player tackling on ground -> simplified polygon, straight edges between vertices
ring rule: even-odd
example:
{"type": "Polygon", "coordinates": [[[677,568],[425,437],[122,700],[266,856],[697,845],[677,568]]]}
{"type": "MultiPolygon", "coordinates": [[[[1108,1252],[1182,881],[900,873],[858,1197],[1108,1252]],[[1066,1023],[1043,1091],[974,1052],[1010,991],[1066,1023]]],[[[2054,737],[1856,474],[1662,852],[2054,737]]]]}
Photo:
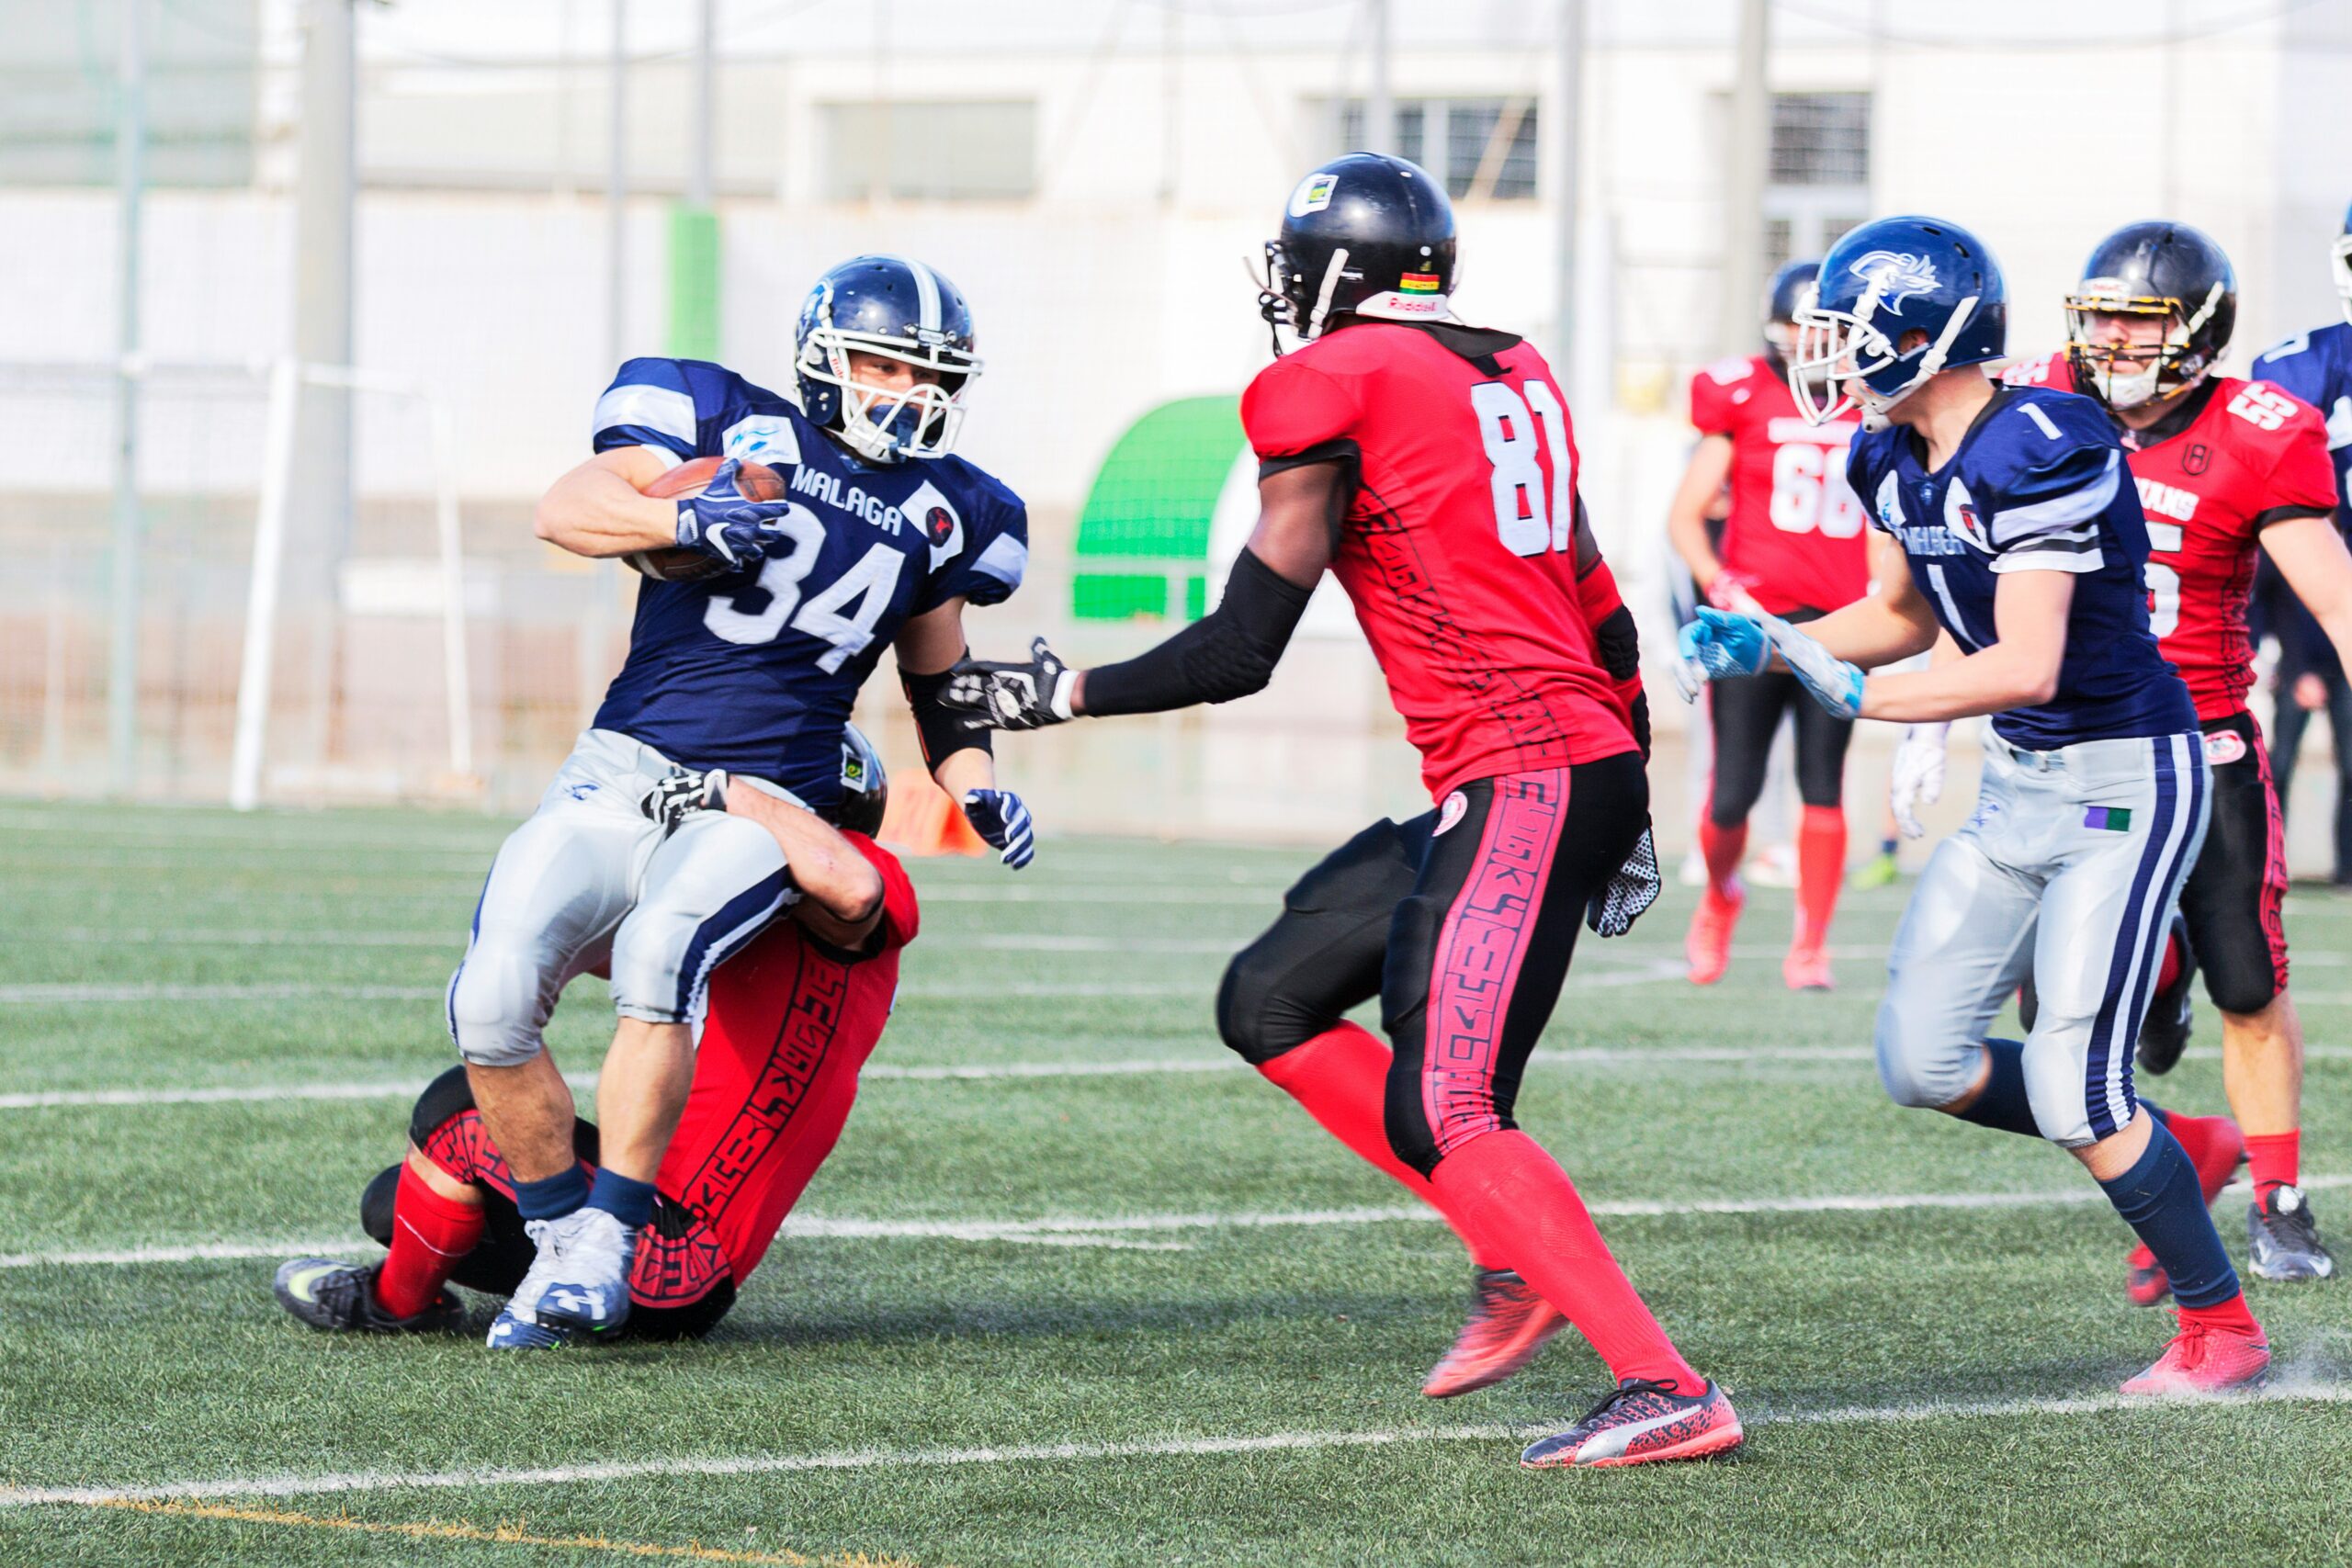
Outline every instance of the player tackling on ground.
{"type": "MultiPolygon", "coordinates": [[[[845,732],[838,831],[808,811],[751,789],[730,791],[726,807],[776,835],[801,898],[714,976],[690,1094],[658,1176],[653,1221],[632,1255],[626,1336],[663,1338],[703,1335],[728,1312],[808,1181],[833,1147],[854,1100],[860,1069],[881,1036],[894,997],[901,948],[915,937],[919,917],[911,886],[896,859],[875,844],[888,796],[881,759],[854,727],[845,732]]],[[[534,1261],[509,1165],[484,1126],[462,1068],[453,1068],[427,1087],[413,1110],[406,1158],[371,1181],[360,1202],[364,1229],[389,1249],[384,1259],[364,1266],[315,1258],[290,1260],[277,1270],[276,1296],[289,1313],[321,1329],[373,1334],[458,1329],[464,1310],[445,1284],[509,1295],[534,1261]]],[[[704,807],[697,793],[673,791],[651,802],[652,820],[675,828],[704,807]]],[[[575,1122],[575,1150],[590,1168],[599,1161],[598,1128],[575,1122]]]]}
{"type": "Polygon", "coordinates": [[[2131,1057],[2175,903],[2206,831],[2211,780],[2189,693],[2157,650],[2143,580],[2148,532],[2106,410],[2086,398],[2038,389],[1996,387],[1982,367],[2005,355],[2006,297],[1997,264],[1973,234],[1936,219],[1892,218],[1863,225],[1830,249],[1815,303],[1801,310],[1791,386],[1811,418],[1860,407],[1867,430],[1852,445],[1849,477],[1888,537],[1875,547],[1880,592],[1804,628],[1705,609],[1681,639],[1692,681],[1754,675],[1780,658],[1834,715],[1922,722],[1992,715],[1979,807],[1969,824],[1935,851],[1897,930],[1875,1035],[1881,1077],[1895,1100],[2061,1145],[2080,1158],[2166,1273],[2180,1308],[2178,1334],[2154,1364],[2122,1384],[2133,1395],[2216,1392],[2258,1381],[2271,1358],[2212,1224],[2197,1170],[2177,1140],[2135,1101],[2131,1057]],[[2025,1043],[1986,1038],[1985,1029],[2030,969],[2040,978],[2040,1013],[2025,1043]],[[1864,676],[1931,646],[1940,626],[1965,657],[1924,671],[1864,676]],[[1838,382],[1838,401],[1822,409],[1811,381],[1838,382]]]}
{"type": "MultiPolygon", "coordinates": [[[[1707,603],[1726,611],[1759,608],[1800,625],[1860,598],[1870,582],[1863,509],[1845,484],[1845,447],[1860,425],[1851,419],[1812,424],[1801,417],[1787,386],[1786,361],[1795,308],[1814,287],[1818,263],[1792,261],[1776,273],[1766,292],[1763,354],[1716,362],[1692,377],[1690,418],[1702,435],[1668,512],[1668,536],[1707,603]],[[1709,538],[1705,511],[1728,484],[1731,500],[1719,550],[1709,538]]],[[[1707,702],[1713,758],[1708,797],[1697,831],[1709,878],[1685,940],[1690,980],[1712,985],[1725,973],[1745,897],[1738,872],[1747,849],[1749,815],[1765,785],[1770,755],[1784,715],[1793,722],[1797,782],[1804,807],[1797,846],[1796,923],[1781,969],[1792,989],[1829,989],[1834,981],[1825,945],[1845,874],[1848,832],[1842,800],[1843,772],[1853,725],[1827,716],[1784,673],[1712,692],[1707,702]]]]}
{"type": "MultiPolygon", "coordinates": [[[[2246,705],[2255,654],[2245,612],[2259,553],[2266,553],[2344,654],[2352,654],[2352,560],[2333,520],[2337,489],[2323,417],[2278,388],[2211,373],[2230,341],[2238,303],[2232,263],[2211,238],[2185,224],[2151,220],[2126,225],[2098,243],[2066,304],[2070,344],[2064,353],[2012,368],[2005,380],[2080,392],[2107,406],[2147,516],[2152,628],[2194,698],[2212,778],[2212,825],[2181,894],[2181,933],[2169,943],[2136,1054],[2149,1073],[2168,1072],[2187,1042],[2194,969],[2222,1014],[2224,1085],[2235,1120],[2170,1115],[2168,1122],[2214,1194],[2236,1168],[2242,1141],[2256,1193],[2247,1215],[2251,1269],[2268,1280],[2324,1279],[2334,1268],[2298,1183],[2304,1038],[2288,987],[2283,824],[2261,731],[2246,705]]],[[[2134,1302],[2152,1305],[2166,1293],[2166,1277],[2143,1247],[2129,1260],[2126,1286],[2134,1302]]]]}
{"type": "Polygon", "coordinates": [[[991,761],[934,701],[964,644],[962,607],[1001,602],[1021,582],[1026,559],[1026,514],[1016,496],[951,450],[962,416],[961,394],[978,371],[968,307],[948,280],[913,258],[862,255],[826,273],[806,300],[797,326],[798,406],[713,363],[631,359],[596,404],[593,457],[555,482],[537,508],[539,536],[573,554],[603,558],[674,547],[702,552],[720,569],[714,576],[642,583],[627,662],[534,816],[503,843],[482,892],[468,952],[448,987],[448,1020],[484,1124],[513,1171],[515,1202],[539,1253],[489,1334],[493,1348],[541,1348],[622,1324],[635,1239],[652,1215],[656,1176],[692,1082],[694,1039],[711,973],[797,896],[779,839],[739,813],[695,811],[669,832],[639,809],[641,798],[707,772],[733,774],[738,788],[778,792],[822,815],[839,799],[842,735],[861,684],[894,643],[921,729],[957,742],[925,745],[940,779],[1010,864],[1025,863],[1035,843],[1025,807],[994,786],[991,761]],[[608,965],[618,1025],[597,1086],[603,1163],[592,1178],[574,1153],[572,1097],[541,1038],[563,987],[598,964],[608,965]],[[674,466],[704,457],[727,459],[698,496],[671,501],[643,494],[674,466]],[[735,464],[752,459],[779,470],[787,498],[754,503],[734,487],[735,464]]]}
{"type": "Polygon", "coordinates": [[[1436,810],[1401,827],[1383,820],[1335,852],[1286,895],[1284,916],[1228,970],[1217,1009],[1225,1039],[1351,1148],[1440,1208],[1482,1265],[1480,1315],[1429,1390],[1448,1393],[1508,1376],[1567,1319],[1585,1333],[1620,1383],[1584,1420],[1525,1450],[1528,1465],[1624,1464],[1720,1453],[1742,1439],[1731,1403],[1685,1361],[1617,1266],[1566,1175],[1510,1118],[1521,1071],[1563,985],[1580,919],[1613,935],[1655,897],[1636,637],[1581,512],[1568,416],[1545,362],[1517,336],[1455,324],[1445,308],[1456,260],[1453,220],[1443,189],[1407,161],[1358,152],[1325,165],[1298,184],[1270,255],[1265,313],[1304,344],[1257,376],[1242,401],[1243,424],[1261,461],[1261,518],[1212,615],[1132,661],[1069,671],[1039,639],[1028,662],[959,664],[948,695],[982,723],[1014,728],[1231,700],[1262,689],[1327,566],[1349,592],[1423,764],[1436,810]],[[1342,1016],[1377,990],[1394,1051],[1342,1016]]]}

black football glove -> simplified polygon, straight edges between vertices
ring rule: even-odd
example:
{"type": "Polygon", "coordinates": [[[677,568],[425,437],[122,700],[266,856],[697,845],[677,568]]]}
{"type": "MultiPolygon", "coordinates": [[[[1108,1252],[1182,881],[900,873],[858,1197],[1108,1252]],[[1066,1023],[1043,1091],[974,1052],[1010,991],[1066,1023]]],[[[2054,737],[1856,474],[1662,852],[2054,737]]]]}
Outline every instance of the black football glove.
{"type": "Polygon", "coordinates": [[[967,658],[953,667],[941,700],[944,706],[963,714],[965,729],[1030,730],[1066,721],[1074,716],[1070,705],[1075,675],[1041,637],[1035,639],[1027,661],[990,661],[967,658]]]}
{"type": "Polygon", "coordinates": [[[1023,869],[1034,860],[1035,843],[1033,818],[1024,802],[1013,792],[990,789],[976,789],[966,792],[961,804],[967,818],[982,839],[999,851],[1001,862],[1012,870],[1023,869]]]}
{"type": "Polygon", "coordinates": [[[1662,885],[1652,830],[1646,826],[1632,853],[1601,891],[1589,898],[1586,917],[1588,927],[1604,939],[1624,935],[1659,896],[1662,885]]]}
{"type": "Polygon", "coordinates": [[[733,570],[762,559],[768,545],[780,536],[775,524],[792,508],[788,502],[755,502],[746,498],[737,487],[741,461],[731,458],[721,465],[701,493],[677,502],[676,545],[698,551],[733,570]]]}
{"type": "Polygon", "coordinates": [[[639,809],[648,818],[661,825],[665,838],[691,816],[703,811],[724,811],[729,774],[721,770],[700,772],[680,769],[660,780],[640,797],[639,809]]]}

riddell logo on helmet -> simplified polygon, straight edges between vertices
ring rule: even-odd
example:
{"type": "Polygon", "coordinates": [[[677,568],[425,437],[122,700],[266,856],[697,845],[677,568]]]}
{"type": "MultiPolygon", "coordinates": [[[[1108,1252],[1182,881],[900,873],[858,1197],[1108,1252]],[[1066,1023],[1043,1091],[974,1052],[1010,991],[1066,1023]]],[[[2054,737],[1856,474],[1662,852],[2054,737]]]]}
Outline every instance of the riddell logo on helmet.
{"type": "Polygon", "coordinates": [[[1409,294],[1399,291],[1391,291],[1371,296],[1356,308],[1362,313],[1390,318],[1423,317],[1442,316],[1447,305],[1446,298],[1440,294],[1409,294]]]}

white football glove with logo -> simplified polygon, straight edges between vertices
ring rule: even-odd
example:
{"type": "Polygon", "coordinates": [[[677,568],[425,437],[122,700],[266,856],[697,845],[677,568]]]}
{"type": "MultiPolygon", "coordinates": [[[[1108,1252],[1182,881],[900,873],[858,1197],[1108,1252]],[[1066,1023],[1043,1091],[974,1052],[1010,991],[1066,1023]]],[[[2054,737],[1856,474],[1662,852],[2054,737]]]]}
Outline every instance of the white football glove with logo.
{"type": "Polygon", "coordinates": [[[1894,754],[1890,787],[1890,806],[1899,829],[1906,839],[1919,839],[1925,831],[1916,814],[1920,803],[1932,804],[1940,798],[1945,778],[1950,725],[1949,721],[1908,725],[1894,754]]]}

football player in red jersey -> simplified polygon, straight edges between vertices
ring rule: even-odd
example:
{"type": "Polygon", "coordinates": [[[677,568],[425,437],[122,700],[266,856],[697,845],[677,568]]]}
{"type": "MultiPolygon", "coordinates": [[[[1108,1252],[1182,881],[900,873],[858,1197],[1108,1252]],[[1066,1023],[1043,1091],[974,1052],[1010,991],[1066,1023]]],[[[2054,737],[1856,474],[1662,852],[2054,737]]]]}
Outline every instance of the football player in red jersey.
{"type": "MultiPolygon", "coordinates": [[[[2171,1118],[2213,1193],[2234,1169],[2241,1130],[2256,1194],[2248,1220],[2252,1268],[2266,1279],[2324,1278],[2334,1269],[2298,1185],[2303,1035],[2288,987],[2283,833],[2265,745],[2245,699],[2254,681],[2245,609],[2260,548],[2345,651],[2352,654],[2352,558],[2333,523],[2336,480],[2320,413],[2274,386],[2212,374],[2235,323],[2236,283],[2229,258],[2209,236],[2187,225],[2156,220],[2130,224],[2098,243],[2066,305],[2070,342],[2064,353],[2010,370],[2008,380],[2083,392],[2105,404],[2119,429],[2147,518],[2152,627],[2194,697],[2213,775],[2212,826],[2182,894],[2176,939],[2140,1039],[2140,1065],[2161,1074],[2176,1062],[2188,1033],[2190,980],[2201,964],[2208,995],[2222,1014],[2224,1083],[2237,1125],[2223,1118],[2171,1118]]],[[[2168,1284],[2143,1247],[2129,1265],[2128,1291],[2143,1305],[2163,1300],[2168,1284]]]]}
{"type": "MultiPolygon", "coordinates": [[[[1814,286],[1819,263],[1797,260],[1778,269],[1766,293],[1765,353],[1711,364],[1690,382],[1690,419],[1702,435],[1668,513],[1669,537],[1707,601],[1721,610],[1761,609],[1795,624],[1816,618],[1862,597],[1870,585],[1864,513],[1845,480],[1845,449],[1860,424],[1852,417],[1813,426],[1801,417],[1786,381],[1785,356],[1795,310],[1814,286]],[[1732,499],[1719,552],[1708,536],[1706,508],[1728,481],[1732,499]]],[[[1798,838],[1797,918],[1782,976],[1792,989],[1828,989],[1833,976],[1824,948],[1843,877],[1847,843],[1841,778],[1852,727],[1805,698],[1795,678],[1783,672],[1709,688],[1708,704],[1713,747],[1713,777],[1698,833],[1709,880],[1686,939],[1690,980],[1705,986],[1723,976],[1745,896],[1737,873],[1746,850],[1748,817],[1764,785],[1770,751],[1784,714],[1794,716],[1797,779],[1804,810],[1798,838]]]]}
{"type": "Polygon", "coordinates": [[[1285,896],[1283,915],[1229,966],[1217,1003],[1223,1038],[1346,1145],[1442,1211],[1481,1266],[1476,1314],[1425,1392],[1450,1394],[1510,1375],[1566,1320],[1582,1331],[1620,1381],[1587,1416],[1522,1454],[1529,1466],[1628,1464],[1721,1453],[1742,1439],[1729,1400],[1684,1360],[1615,1262],[1567,1176],[1511,1119],[1521,1071],[1563,985],[1580,918],[1606,936],[1623,931],[1657,891],[1644,761],[1648,728],[1634,628],[1584,518],[1568,416],[1543,357],[1516,335],[1458,325],[1446,309],[1456,251],[1445,191],[1410,162],[1355,152],[1312,172],[1292,194],[1261,300],[1279,354],[1244,395],[1242,422],[1261,462],[1261,518],[1213,613],[1134,660],[1076,672],[1038,639],[1028,661],[959,663],[946,695],[982,726],[1027,729],[1077,716],[1151,712],[1234,699],[1262,689],[1327,567],[1348,592],[1416,747],[1435,809],[1406,824],[1377,822],[1313,869],[1285,896]],[[1388,1045],[1343,1017],[1374,993],[1381,997],[1388,1045]],[[1279,356],[1283,327],[1305,345],[1279,356]]]}
{"type": "MultiPolygon", "coordinates": [[[[686,1106],[658,1177],[655,1215],[632,1257],[625,1337],[671,1338],[706,1334],[729,1310],[810,1179],[834,1145],[855,1098],[859,1073],[884,1030],[895,993],[900,949],[915,938],[920,915],[911,886],[897,859],[875,844],[888,788],[877,753],[854,728],[846,730],[840,831],[805,810],[744,785],[714,793],[698,773],[647,802],[648,814],[668,821],[718,805],[766,825],[784,844],[801,900],[716,973],[686,1106]]],[[[427,1086],[412,1116],[408,1156],[371,1182],[361,1201],[363,1227],[390,1251],[372,1266],[300,1258],[278,1269],[275,1293],[289,1313],[323,1330],[389,1333],[459,1328],[464,1310],[445,1283],[503,1295],[514,1291],[536,1254],[513,1200],[514,1178],[482,1122],[459,1066],[427,1086]]],[[[580,1157],[597,1163],[597,1128],[575,1122],[580,1157]]]]}

